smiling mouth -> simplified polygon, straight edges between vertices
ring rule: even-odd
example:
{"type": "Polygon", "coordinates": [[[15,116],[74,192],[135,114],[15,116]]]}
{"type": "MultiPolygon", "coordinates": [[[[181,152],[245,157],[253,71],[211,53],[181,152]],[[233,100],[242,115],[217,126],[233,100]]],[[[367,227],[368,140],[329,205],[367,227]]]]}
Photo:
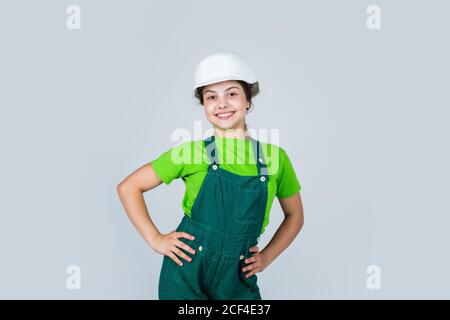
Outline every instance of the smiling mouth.
{"type": "Polygon", "coordinates": [[[234,115],[235,111],[230,111],[230,112],[219,114],[214,115],[221,120],[225,120],[229,119],[234,115]]]}

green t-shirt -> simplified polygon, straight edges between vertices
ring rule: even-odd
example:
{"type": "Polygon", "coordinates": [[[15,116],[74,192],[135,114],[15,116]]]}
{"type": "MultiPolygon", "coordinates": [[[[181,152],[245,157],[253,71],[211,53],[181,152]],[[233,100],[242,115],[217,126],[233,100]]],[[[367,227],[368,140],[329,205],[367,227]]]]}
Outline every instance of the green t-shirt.
{"type": "MultiPolygon", "coordinates": [[[[163,153],[157,158],[150,162],[156,173],[163,182],[168,185],[176,178],[183,178],[186,189],[182,203],[182,208],[186,215],[190,217],[192,207],[207,173],[208,167],[211,162],[206,153],[203,140],[193,140],[179,144],[163,153]]],[[[279,198],[287,198],[300,191],[301,187],[293,167],[286,152],[280,147],[273,144],[260,142],[267,167],[269,179],[268,184],[268,195],[261,235],[269,222],[269,214],[275,196],[279,198]]],[[[236,138],[215,136],[215,143],[218,154],[219,165],[223,169],[239,175],[253,176],[258,174],[251,140],[236,138]]]]}

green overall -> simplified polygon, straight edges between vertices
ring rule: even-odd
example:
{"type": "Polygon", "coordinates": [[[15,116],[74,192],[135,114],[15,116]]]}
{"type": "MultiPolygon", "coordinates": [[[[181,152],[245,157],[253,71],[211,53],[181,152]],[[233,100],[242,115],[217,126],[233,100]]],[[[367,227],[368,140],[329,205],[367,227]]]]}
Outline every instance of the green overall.
{"type": "Polygon", "coordinates": [[[185,214],[176,230],[186,232],[194,236],[194,240],[178,238],[197,252],[193,255],[183,250],[193,260],[189,262],[180,257],[183,266],[178,265],[168,256],[164,255],[159,281],[159,300],[167,300],[191,299],[198,300],[223,300],[234,299],[261,300],[256,274],[248,278],[244,277],[249,271],[241,271],[247,264],[243,261],[253,255],[249,249],[258,243],[266,207],[268,174],[260,142],[250,137],[255,157],[258,175],[254,176],[241,176],[220,168],[213,135],[204,140],[205,148],[211,163],[208,167],[208,171],[193,205],[190,218],[185,214]]]}

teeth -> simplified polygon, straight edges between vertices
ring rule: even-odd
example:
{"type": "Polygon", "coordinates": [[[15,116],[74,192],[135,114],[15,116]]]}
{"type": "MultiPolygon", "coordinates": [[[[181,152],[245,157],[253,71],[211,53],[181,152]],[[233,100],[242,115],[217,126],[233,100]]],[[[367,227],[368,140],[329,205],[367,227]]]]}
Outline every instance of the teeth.
{"type": "Polygon", "coordinates": [[[235,112],[228,112],[230,113],[226,113],[218,115],[216,115],[220,118],[226,117],[234,113],[235,112]]]}

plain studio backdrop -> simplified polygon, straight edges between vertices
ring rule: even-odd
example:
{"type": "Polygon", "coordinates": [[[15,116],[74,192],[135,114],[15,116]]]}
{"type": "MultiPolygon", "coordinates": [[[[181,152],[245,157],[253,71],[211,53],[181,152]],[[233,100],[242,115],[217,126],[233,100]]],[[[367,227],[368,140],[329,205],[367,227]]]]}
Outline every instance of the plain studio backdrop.
{"type": "MultiPolygon", "coordinates": [[[[134,1],[2,1],[0,9],[1,202],[0,245],[0,298],[47,299],[157,299],[157,287],[162,258],[146,244],[128,220],[116,193],[116,185],[135,169],[149,162],[177,143],[170,138],[175,129],[184,128],[192,133],[195,121],[202,121],[204,130],[211,127],[192,94],[195,65],[205,56],[220,49],[236,51],[248,61],[259,78],[261,90],[246,121],[251,129],[279,129],[279,144],[286,150],[300,179],[306,225],[292,244],[258,277],[263,299],[339,299],[450,298],[449,220],[449,81],[448,2],[442,1],[134,1]],[[380,8],[381,29],[367,28],[371,4],[380,8]],[[67,27],[74,8],[79,8],[80,29],[67,27]],[[75,274],[82,287],[72,287],[75,274]]],[[[173,231],[182,217],[181,201],[185,190],[181,179],[144,194],[152,218],[161,232],[173,231]]],[[[284,216],[275,198],[268,228],[261,238],[260,247],[268,243],[284,216]]]]}

